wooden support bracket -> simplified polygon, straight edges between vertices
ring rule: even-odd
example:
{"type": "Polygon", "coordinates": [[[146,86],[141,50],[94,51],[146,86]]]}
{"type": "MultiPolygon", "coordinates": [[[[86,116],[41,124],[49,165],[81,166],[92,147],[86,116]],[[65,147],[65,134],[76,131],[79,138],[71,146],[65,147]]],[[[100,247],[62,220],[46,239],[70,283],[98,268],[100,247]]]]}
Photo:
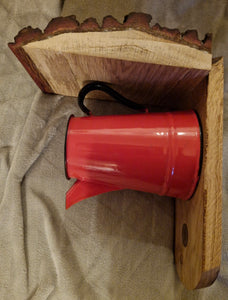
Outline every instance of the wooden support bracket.
{"type": "MultiPolygon", "coordinates": [[[[80,25],[74,16],[62,17],[51,20],[43,33],[40,29],[26,28],[21,30],[15,38],[15,42],[8,45],[43,92],[73,96],[77,96],[78,92],[85,83],[94,80],[102,81],[112,85],[120,93],[132,100],[163,109],[179,110],[194,109],[198,112],[202,123],[203,133],[203,162],[200,180],[193,198],[186,202],[176,199],[175,236],[175,257],[177,272],[184,285],[189,289],[194,289],[209,286],[216,278],[220,268],[221,252],[222,166],[223,93],[223,59],[212,60],[211,49],[211,34],[206,34],[204,41],[199,41],[196,30],[189,30],[182,34],[176,29],[162,28],[159,24],[151,25],[151,15],[139,13],[130,13],[122,24],[110,16],[104,18],[101,26],[92,18],[86,20],[80,25]]],[[[90,98],[103,98],[102,93],[90,93],[90,98]]]]}

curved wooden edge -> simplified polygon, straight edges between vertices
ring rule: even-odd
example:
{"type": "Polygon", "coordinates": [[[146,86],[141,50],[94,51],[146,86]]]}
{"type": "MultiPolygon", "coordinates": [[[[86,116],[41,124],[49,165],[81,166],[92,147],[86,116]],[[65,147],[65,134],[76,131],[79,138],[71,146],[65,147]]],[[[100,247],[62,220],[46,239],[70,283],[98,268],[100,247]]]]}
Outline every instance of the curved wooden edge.
{"type": "Polygon", "coordinates": [[[204,271],[201,275],[200,281],[196,287],[196,289],[198,289],[202,288],[207,287],[213,284],[217,278],[220,270],[220,266],[216,267],[215,268],[208,271],[204,271]]]}
{"type": "Polygon", "coordinates": [[[182,34],[178,29],[169,29],[165,27],[161,27],[158,23],[152,26],[151,24],[152,16],[148,14],[132,12],[124,18],[124,22],[121,24],[113,16],[107,16],[103,18],[102,27],[97,23],[96,19],[92,18],[87,19],[81,24],[76,20],[76,16],[58,17],[51,20],[43,32],[38,28],[33,29],[30,25],[20,31],[15,38],[14,43],[9,43],[9,48],[14,49],[16,47],[20,47],[30,42],[41,40],[51,37],[51,36],[69,32],[80,32],[103,31],[116,31],[130,29],[134,29],[145,32],[169,40],[202,50],[211,52],[212,34],[206,34],[204,40],[199,40],[197,30],[188,30],[182,34]]]}
{"type": "Polygon", "coordinates": [[[24,67],[29,74],[40,89],[45,93],[54,93],[53,89],[51,87],[48,82],[38,69],[29,56],[21,46],[18,47],[17,45],[12,43],[13,44],[9,44],[9,47],[24,67]]]}
{"type": "Polygon", "coordinates": [[[44,75],[40,72],[32,60],[22,47],[31,42],[43,40],[47,39],[53,36],[71,32],[97,32],[118,31],[122,31],[132,29],[148,33],[154,36],[177,43],[183,44],[201,50],[209,52],[211,51],[211,42],[212,38],[211,34],[206,34],[204,40],[200,41],[196,30],[189,30],[181,34],[178,29],[169,29],[165,27],[161,27],[159,24],[151,25],[152,16],[142,13],[131,13],[126,16],[123,23],[119,23],[116,19],[111,16],[107,16],[103,18],[103,21],[100,27],[95,18],[90,18],[80,24],[79,23],[74,15],[65,17],[58,17],[51,20],[43,32],[38,28],[33,28],[29,26],[21,30],[14,39],[14,43],[9,43],[8,46],[22,64],[41,90],[46,93],[55,93],[55,92],[48,82],[44,75]]]}
{"type": "Polygon", "coordinates": [[[193,198],[186,202],[176,199],[175,224],[175,259],[177,272],[181,280],[187,289],[196,289],[209,286],[216,280],[219,272],[221,260],[222,234],[222,150],[223,128],[223,58],[213,60],[211,72],[192,93],[186,101],[185,108],[192,108],[196,109],[201,119],[203,131],[203,164],[199,184],[193,198]]]}

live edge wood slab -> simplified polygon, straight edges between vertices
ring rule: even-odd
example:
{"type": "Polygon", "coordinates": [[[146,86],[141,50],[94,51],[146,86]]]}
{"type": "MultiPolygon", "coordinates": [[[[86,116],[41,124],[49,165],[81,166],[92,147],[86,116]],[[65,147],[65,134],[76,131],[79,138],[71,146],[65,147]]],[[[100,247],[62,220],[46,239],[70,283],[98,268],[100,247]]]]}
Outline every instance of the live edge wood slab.
{"type": "MultiPolygon", "coordinates": [[[[221,256],[222,175],[222,144],[223,112],[223,59],[219,58],[212,60],[211,47],[211,35],[206,33],[205,40],[199,41],[196,30],[189,30],[181,34],[178,29],[163,28],[159,24],[151,25],[151,15],[139,13],[130,13],[121,24],[111,16],[104,17],[102,27],[92,18],[86,20],[80,25],[74,16],[60,17],[51,20],[43,32],[39,28],[34,29],[30,27],[22,29],[15,38],[15,42],[8,45],[43,92],[60,94],[70,96],[77,96],[78,92],[85,83],[94,80],[106,82],[129,99],[146,104],[153,109],[162,109],[176,110],[195,109],[198,113],[202,124],[203,136],[203,160],[201,174],[197,189],[193,197],[186,202],[176,199],[175,226],[175,259],[177,272],[184,285],[189,289],[194,289],[208,286],[213,283],[219,272],[221,256]]],[[[90,98],[104,98],[102,94],[98,92],[89,94],[90,98]]]]}

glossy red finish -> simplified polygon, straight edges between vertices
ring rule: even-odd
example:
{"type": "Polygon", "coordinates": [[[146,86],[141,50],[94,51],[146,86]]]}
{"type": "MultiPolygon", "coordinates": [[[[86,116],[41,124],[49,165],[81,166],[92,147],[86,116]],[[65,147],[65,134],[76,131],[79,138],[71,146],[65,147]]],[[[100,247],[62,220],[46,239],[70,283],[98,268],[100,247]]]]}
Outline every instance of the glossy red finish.
{"type": "Polygon", "coordinates": [[[66,170],[68,177],[79,179],[66,194],[66,208],[81,200],[105,192],[121,189],[131,189],[175,197],[185,200],[189,199],[193,193],[197,183],[200,164],[201,143],[200,136],[200,129],[198,119],[194,111],[181,112],[153,113],[128,115],[102,116],[93,116],[77,118],[71,117],[69,121],[66,139],[66,170]]]}

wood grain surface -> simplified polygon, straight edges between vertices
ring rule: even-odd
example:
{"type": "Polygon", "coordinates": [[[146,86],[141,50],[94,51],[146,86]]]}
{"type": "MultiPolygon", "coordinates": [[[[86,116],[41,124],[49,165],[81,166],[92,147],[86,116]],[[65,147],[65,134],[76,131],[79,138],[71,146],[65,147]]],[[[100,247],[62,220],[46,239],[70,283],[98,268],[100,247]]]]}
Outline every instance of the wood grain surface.
{"type": "MultiPolygon", "coordinates": [[[[177,29],[162,28],[159,24],[151,25],[151,15],[140,13],[132,13],[125,17],[124,23],[120,23],[111,16],[103,18],[102,26],[99,26],[95,19],[90,18],[79,24],[75,16],[59,17],[51,20],[43,32],[39,28],[34,29],[29,26],[21,30],[15,38],[15,42],[8,45],[43,92],[60,94],[72,96],[77,96],[79,89],[87,82],[93,79],[115,84],[121,93],[126,91],[121,86],[126,87],[126,81],[122,82],[123,77],[128,77],[132,87],[138,87],[126,95],[138,101],[148,101],[147,90],[144,85],[151,86],[148,93],[153,89],[158,95],[157,89],[162,89],[164,85],[159,88],[156,79],[150,79],[160,72],[166,88],[166,79],[171,76],[170,80],[175,80],[173,73],[179,73],[181,78],[197,78],[196,82],[192,80],[193,85],[205,76],[211,68],[211,37],[208,33],[201,42],[196,31],[188,31],[182,33],[177,29]],[[137,91],[140,91],[140,98],[136,97],[137,91]],[[169,67],[174,67],[173,72],[169,67]],[[141,86],[142,82],[146,83],[141,86]]],[[[103,98],[99,93],[98,98],[103,98]]]]}
{"type": "MultiPolygon", "coordinates": [[[[70,96],[77,96],[79,91],[87,82],[96,80],[108,83],[115,89],[126,97],[135,101],[143,103],[163,104],[167,102],[166,98],[181,95],[181,98],[188,91],[194,88],[208,74],[208,70],[195,69],[162,65],[156,64],[103,57],[79,55],[67,52],[63,53],[49,49],[48,51],[39,48],[33,49],[27,47],[25,50],[36,66],[42,73],[54,93],[70,96]]],[[[99,99],[104,97],[103,93],[90,93],[87,97],[99,99]]]]}
{"type": "Polygon", "coordinates": [[[202,123],[203,133],[203,161],[201,174],[199,184],[195,193],[192,199],[186,202],[180,200],[176,200],[176,213],[175,220],[176,224],[175,237],[175,256],[177,271],[181,280],[188,289],[202,288],[211,285],[217,277],[220,268],[222,235],[221,233],[222,203],[222,148],[223,126],[223,59],[219,59],[214,61],[212,68],[209,74],[186,100],[184,106],[187,108],[195,108],[199,115],[202,123]]]}

